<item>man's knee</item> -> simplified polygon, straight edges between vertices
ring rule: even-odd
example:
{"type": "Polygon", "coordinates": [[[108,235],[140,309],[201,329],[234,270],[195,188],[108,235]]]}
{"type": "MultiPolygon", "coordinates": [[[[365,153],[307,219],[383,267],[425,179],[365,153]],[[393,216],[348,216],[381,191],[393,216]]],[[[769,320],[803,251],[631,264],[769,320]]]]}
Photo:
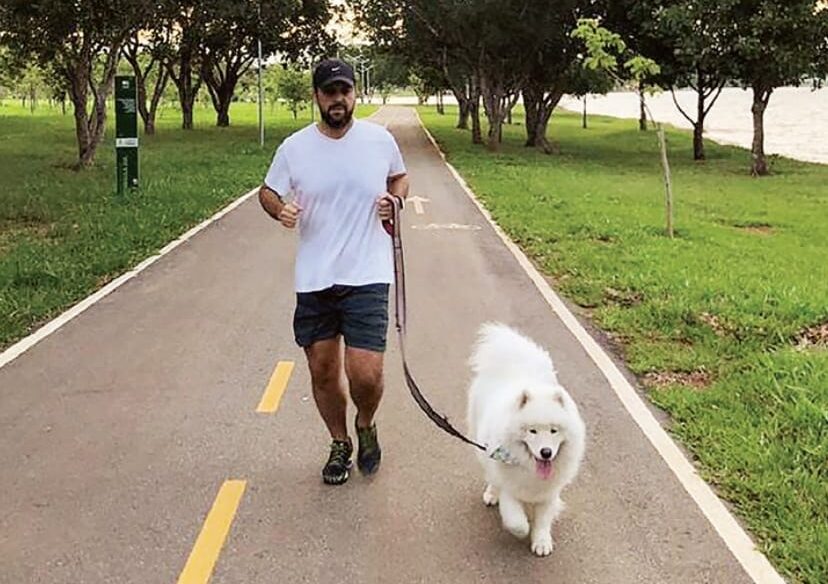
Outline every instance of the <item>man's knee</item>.
{"type": "Polygon", "coordinates": [[[369,389],[381,389],[383,382],[383,354],[372,351],[367,351],[359,349],[348,348],[346,356],[346,370],[349,382],[352,388],[369,389]]]}
{"type": "Polygon", "coordinates": [[[320,388],[325,389],[331,387],[335,388],[340,384],[341,370],[340,349],[338,339],[318,342],[306,349],[306,355],[313,385],[320,388]]]}

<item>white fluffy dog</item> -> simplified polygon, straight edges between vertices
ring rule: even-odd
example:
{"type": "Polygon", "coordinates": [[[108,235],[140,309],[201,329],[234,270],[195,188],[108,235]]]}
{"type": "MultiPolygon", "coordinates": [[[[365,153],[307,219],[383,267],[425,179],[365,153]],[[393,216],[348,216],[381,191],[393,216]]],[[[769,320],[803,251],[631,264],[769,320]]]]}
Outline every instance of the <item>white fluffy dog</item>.
{"type": "Polygon", "coordinates": [[[585,447],[585,427],[574,401],[558,381],[552,361],[548,353],[534,342],[506,325],[491,322],[481,328],[479,340],[470,361],[474,375],[468,398],[468,422],[472,437],[488,450],[479,454],[479,459],[484,469],[487,485],[482,499],[489,506],[498,504],[503,526],[521,540],[531,533],[531,549],[538,557],[550,554],[554,546],[551,530],[552,524],[562,509],[561,492],[576,476],[585,447]]]}

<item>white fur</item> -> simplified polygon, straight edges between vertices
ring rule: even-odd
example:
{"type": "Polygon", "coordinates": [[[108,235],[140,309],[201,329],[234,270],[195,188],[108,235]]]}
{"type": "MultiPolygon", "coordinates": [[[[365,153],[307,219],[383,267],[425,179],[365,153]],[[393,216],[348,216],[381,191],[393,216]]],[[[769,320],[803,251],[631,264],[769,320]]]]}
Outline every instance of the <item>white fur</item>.
{"type": "Polygon", "coordinates": [[[468,423],[472,438],[487,447],[487,453],[477,453],[487,482],[483,498],[486,505],[498,505],[504,527],[520,539],[531,534],[531,549],[536,555],[543,556],[550,554],[554,545],[551,532],[552,524],[562,509],[561,492],[576,477],[585,446],[585,427],[575,403],[559,382],[550,355],[534,342],[508,326],[497,323],[487,323],[481,328],[478,342],[470,361],[474,376],[468,394],[468,423]],[[506,463],[492,459],[488,455],[498,448],[506,449],[513,459],[506,463]],[[541,461],[551,457],[552,474],[545,478],[539,469],[549,466],[541,461]]]}

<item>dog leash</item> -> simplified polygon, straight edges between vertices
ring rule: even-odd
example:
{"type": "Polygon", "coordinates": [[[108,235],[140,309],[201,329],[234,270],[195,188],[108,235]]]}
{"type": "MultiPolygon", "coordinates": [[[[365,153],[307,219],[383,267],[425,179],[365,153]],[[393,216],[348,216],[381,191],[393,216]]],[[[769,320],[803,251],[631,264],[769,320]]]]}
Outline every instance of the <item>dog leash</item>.
{"type": "Polygon", "coordinates": [[[486,448],[465,436],[450,423],[447,417],[436,412],[420,390],[411,372],[407,362],[405,350],[406,324],[406,296],[404,259],[401,230],[400,212],[402,208],[402,200],[396,194],[389,197],[392,204],[392,219],[382,223],[392,240],[394,260],[395,298],[395,318],[405,381],[408,388],[414,400],[427,417],[445,432],[464,442],[485,452],[486,448]]]}

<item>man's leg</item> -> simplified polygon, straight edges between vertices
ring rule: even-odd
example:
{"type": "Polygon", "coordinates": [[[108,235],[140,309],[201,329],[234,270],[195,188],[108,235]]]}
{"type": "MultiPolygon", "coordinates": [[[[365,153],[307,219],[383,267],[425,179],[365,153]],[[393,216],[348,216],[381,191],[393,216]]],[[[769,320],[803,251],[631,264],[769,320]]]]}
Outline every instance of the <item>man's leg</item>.
{"type": "Polygon", "coordinates": [[[350,395],[357,409],[356,424],[358,428],[369,428],[373,423],[383,392],[383,353],[366,349],[347,347],[345,353],[345,369],[350,387],[350,395]]]}
{"type": "Polygon", "coordinates": [[[334,338],[317,341],[305,349],[311,374],[313,395],[319,412],[332,437],[330,455],[322,471],[323,481],[328,484],[337,485],[345,483],[349,477],[353,447],[347,431],[346,420],[347,397],[342,382],[341,340],[338,336],[334,338]]]}
{"type": "Polygon", "coordinates": [[[353,288],[342,304],[343,312],[343,333],[346,345],[345,356],[345,371],[349,381],[351,397],[357,409],[355,424],[358,441],[357,465],[363,474],[370,475],[378,470],[381,459],[381,450],[374,420],[383,392],[383,357],[385,349],[388,318],[388,284],[373,284],[353,288]]]}
{"type": "Polygon", "coordinates": [[[335,338],[317,341],[305,349],[311,376],[313,396],[318,410],[326,425],[333,440],[348,441],[348,436],[346,420],[347,396],[342,381],[341,336],[335,338]]]}
{"type": "Polygon", "coordinates": [[[347,347],[345,355],[345,369],[349,380],[351,397],[358,410],[355,423],[358,442],[357,466],[364,475],[372,475],[378,470],[381,460],[381,450],[378,439],[376,426],[374,419],[383,391],[383,352],[351,347],[347,347]]]}

